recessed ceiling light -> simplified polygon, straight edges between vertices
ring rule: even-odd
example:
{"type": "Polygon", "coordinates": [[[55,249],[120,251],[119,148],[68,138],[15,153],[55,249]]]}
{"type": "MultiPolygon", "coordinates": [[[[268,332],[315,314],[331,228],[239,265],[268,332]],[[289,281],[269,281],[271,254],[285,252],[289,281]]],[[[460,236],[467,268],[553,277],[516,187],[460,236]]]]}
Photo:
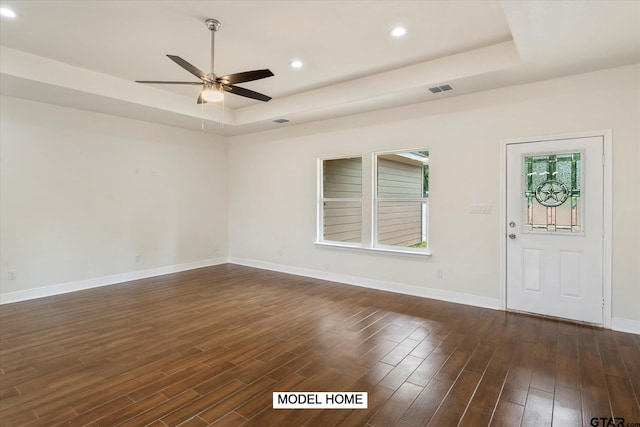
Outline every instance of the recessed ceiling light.
{"type": "Polygon", "coordinates": [[[293,68],[299,68],[303,67],[303,62],[300,60],[293,60],[290,62],[290,66],[293,68]]]}
{"type": "Polygon", "coordinates": [[[4,16],[5,17],[14,18],[16,17],[16,13],[12,10],[8,8],[5,7],[1,7],[0,10],[0,15],[4,16]]]}
{"type": "Polygon", "coordinates": [[[393,28],[390,33],[393,37],[401,37],[405,35],[407,31],[406,28],[399,26],[394,28],[393,28]]]}

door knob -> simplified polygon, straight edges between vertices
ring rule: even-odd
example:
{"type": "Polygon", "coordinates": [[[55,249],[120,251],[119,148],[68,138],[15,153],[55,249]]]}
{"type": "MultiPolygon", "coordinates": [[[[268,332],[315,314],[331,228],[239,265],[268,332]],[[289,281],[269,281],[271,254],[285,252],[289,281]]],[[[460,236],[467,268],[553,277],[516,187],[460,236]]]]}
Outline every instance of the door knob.
{"type": "Polygon", "coordinates": [[[512,233],[507,236],[511,239],[515,239],[516,238],[516,234],[512,233]]]}

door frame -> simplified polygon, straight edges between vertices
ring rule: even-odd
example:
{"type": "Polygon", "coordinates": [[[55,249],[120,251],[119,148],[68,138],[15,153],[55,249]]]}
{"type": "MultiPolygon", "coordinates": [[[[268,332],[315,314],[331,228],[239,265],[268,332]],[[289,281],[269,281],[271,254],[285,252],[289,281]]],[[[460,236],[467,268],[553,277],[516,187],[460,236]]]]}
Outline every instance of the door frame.
{"type": "Polygon", "coordinates": [[[603,327],[611,329],[612,325],[611,299],[612,293],[611,284],[612,223],[612,129],[598,130],[541,136],[525,137],[502,140],[500,146],[500,211],[500,302],[502,311],[507,309],[507,282],[506,278],[507,268],[507,252],[506,248],[507,230],[506,220],[507,196],[506,188],[507,184],[506,174],[507,164],[507,147],[512,144],[595,137],[603,137],[603,150],[604,156],[603,161],[604,165],[603,170],[603,260],[603,327]]]}

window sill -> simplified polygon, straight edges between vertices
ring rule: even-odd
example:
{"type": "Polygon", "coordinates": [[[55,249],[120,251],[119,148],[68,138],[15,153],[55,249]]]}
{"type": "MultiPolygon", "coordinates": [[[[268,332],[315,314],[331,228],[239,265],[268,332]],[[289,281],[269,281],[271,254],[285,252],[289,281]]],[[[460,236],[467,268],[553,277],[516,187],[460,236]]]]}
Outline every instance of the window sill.
{"type": "Polygon", "coordinates": [[[315,245],[319,247],[342,249],[376,254],[387,255],[392,255],[422,258],[428,258],[432,256],[432,253],[427,251],[422,251],[398,249],[382,248],[371,248],[359,246],[329,242],[316,242],[315,245]]]}

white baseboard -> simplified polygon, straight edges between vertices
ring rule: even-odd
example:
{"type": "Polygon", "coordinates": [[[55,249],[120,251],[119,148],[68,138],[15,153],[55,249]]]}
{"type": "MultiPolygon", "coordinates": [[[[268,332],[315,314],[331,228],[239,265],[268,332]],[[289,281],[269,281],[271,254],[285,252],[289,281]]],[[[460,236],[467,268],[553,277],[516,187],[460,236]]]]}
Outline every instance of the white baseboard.
{"type": "Polygon", "coordinates": [[[640,320],[633,320],[629,319],[612,317],[611,322],[611,329],[618,331],[623,332],[631,333],[640,335],[640,320]]]}
{"type": "Polygon", "coordinates": [[[186,263],[118,274],[59,284],[42,287],[21,291],[0,294],[0,305],[56,295],[98,287],[110,285],[183,271],[227,263],[228,261],[226,257],[221,257],[186,263]]]}
{"type": "Polygon", "coordinates": [[[432,288],[426,288],[400,283],[383,281],[372,279],[303,268],[288,266],[267,262],[240,258],[230,257],[229,263],[285,273],[352,285],[368,288],[386,291],[451,302],[498,310],[502,309],[499,298],[492,298],[432,288]]]}

